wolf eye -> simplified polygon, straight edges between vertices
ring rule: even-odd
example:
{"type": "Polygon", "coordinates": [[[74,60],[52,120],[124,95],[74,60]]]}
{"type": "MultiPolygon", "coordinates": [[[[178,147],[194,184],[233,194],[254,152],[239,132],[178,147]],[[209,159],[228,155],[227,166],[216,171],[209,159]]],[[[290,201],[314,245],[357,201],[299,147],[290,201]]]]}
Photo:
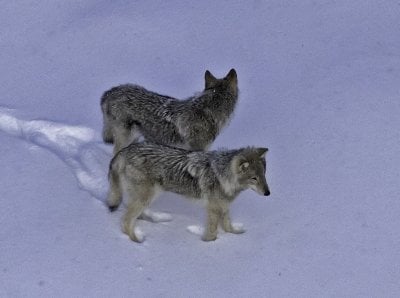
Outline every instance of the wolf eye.
{"type": "Polygon", "coordinates": [[[257,177],[253,177],[250,179],[254,182],[258,182],[258,178],[257,177]]]}

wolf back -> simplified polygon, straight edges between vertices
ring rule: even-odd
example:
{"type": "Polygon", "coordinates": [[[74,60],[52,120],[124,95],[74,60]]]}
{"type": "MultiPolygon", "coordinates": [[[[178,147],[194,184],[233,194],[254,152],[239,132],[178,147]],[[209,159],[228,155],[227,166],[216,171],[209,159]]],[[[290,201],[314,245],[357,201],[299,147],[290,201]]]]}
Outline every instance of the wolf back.
{"type": "Polygon", "coordinates": [[[103,141],[115,144],[114,153],[118,152],[121,148],[136,140],[141,134],[146,141],[194,150],[202,150],[210,146],[222,129],[229,121],[235,108],[238,96],[237,72],[233,68],[223,79],[216,79],[208,70],[205,74],[205,90],[185,100],[180,100],[153,92],[137,85],[127,84],[112,88],[104,93],[101,99],[101,106],[103,114],[103,141]]]}

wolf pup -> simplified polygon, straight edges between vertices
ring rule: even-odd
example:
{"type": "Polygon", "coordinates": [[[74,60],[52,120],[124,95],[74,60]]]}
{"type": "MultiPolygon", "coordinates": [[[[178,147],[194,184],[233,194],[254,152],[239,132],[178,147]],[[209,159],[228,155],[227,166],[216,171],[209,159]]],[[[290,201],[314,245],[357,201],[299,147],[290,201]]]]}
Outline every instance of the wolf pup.
{"type": "Polygon", "coordinates": [[[265,155],[268,149],[250,147],[234,150],[206,151],[190,151],[183,149],[170,147],[152,143],[144,142],[140,143],[132,143],[117,153],[112,160],[110,164],[109,174],[110,188],[107,200],[108,207],[112,212],[121,204],[123,190],[122,185],[123,181],[127,195],[127,210],[122,222],[122,229],[133,241],[141,242],[145,239],[135,231],[135,221],[149,205],[159,190],[174,192],[193,199],[204,199],[207,204],[207,223],[202,240],[211,241],[217,238],[218,223],[226,232],[235,233],[244,233],[243,229],[235,228],[231,223],[229,212],[229,205],[241,191],[250,188],[262,195],[269,196],[270,192],[265,178],[266,166],[265,155]]]}
{"type": "Polygon", "coordinates": [[[137,85],[127,84],[115,87],[105,92],[101,99],[101,107],[103,114],[103,140],[107,143],[114,143],[114,154],[142,135],[145,140],[161,144],[193,150],[202,150],[207,148],[215,139],[221,130],[227,123],[233,113],[238,97],[238,83],[236,71],[232,68],[224,79],[217,79],[207,70],[205,74],[205,91],[183,100],[179,100],[149,91],[137,85]]]}

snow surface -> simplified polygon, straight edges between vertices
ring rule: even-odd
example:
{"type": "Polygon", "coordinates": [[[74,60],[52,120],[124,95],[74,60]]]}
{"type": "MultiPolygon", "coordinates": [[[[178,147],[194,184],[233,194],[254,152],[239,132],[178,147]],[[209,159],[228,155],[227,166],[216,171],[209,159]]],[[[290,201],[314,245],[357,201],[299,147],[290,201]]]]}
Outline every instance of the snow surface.
{"type": "Polygon", "coordinates": [[[388,297],[398,297],[400,293],[400,170],[400,3],[396,1],[206,1],[186,3],[179,1],[2,1],[0,13],[0,162],[1,166],[0,297],[388,297]],[[216,242],[206,243],[199,240],[206,214],[202,208],[173,194],[162,194],[149,212],[158,223],[140,220],[139,227],[147,236],[143,244],[135,244],[119,230],[123,208],[110,215],[103,203],[107,189],[107,169],[112,149],[102,143],[100,135],[102,122],[99,101],[102,92],[115,85],[128,82],[137,83],[157,92],[183,98],[203,89],[203,72],[207,69],[220,78],[233,67],[238,71],[240,101],[232,121],[217,139],[212,148],[256,145],[269,147],[267,176],[272,194],[267,200],[250,191],[245,192],[232,204],[232,219],[243,223],[246,234],[236,235],[221,232],[216,242]]]}

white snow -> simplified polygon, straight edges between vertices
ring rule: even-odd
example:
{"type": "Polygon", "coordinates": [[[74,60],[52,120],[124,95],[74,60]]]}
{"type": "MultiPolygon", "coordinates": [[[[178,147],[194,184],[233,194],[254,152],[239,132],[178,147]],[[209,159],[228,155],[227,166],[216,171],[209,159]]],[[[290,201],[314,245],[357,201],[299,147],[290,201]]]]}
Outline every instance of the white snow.
{"type": "Polygon", "coordinates": [[[107,173],[108,165],[111,155],[110,150],[98,140],[99,136],[94,140],[96,134],[92,129],[81,126],[73,126],[42,120],[24,120],[12,115],[12,111],[8,109],[0,108],[0,130],[8,134],[19,138],[41,147],[56,155],[72,170],[78,181],[78,185],[83,189],[100,199],[105,197],[107,189],[107,173]]]}
{"type": "Polygon", "coordinates": [[[202,236],[204,232],[204,227],[196,225],[191,225],[187,227],[187,231],[189,231],[189,232],[194,234],[195,235],[202,236]]]}
{"type": "Polygon", "coordinates": [[[400,4],[396,1],[225,1],[201,1],[184,4],[178,1],[58,1],[3,1],[0,12],[0,175],[0,200],[0,297],[372,297],[398,297],[400,293],[400,170],[400,4]],[[206,68],[220,78],[233,67],[237,70],[240,90],[240,101],[230,124],[218,137],[212,148],[236,148],[249,145],[268,147],[267,176],[272,195],[266,199],[251,191],[244,192],[232,205],[232,221],[242,221],[247,233],[237,235],[220,232],[215,242],[207,243],[200,240],[206,218],[204,209],[173,194],[163,192],[147,212],[154,222],[140,220],[137,226],[145,240],[142,244],[133,243],[119,228],[124,207],[111,214],[103,204],[108,189],[107,170],[113,149],[101,141],[102,118],[99,103],[102,92],[120,83],[136,83],[157,92],[181,98],[189,96],[203,89],[206,68]]]}
{"type": "Polygon", "coordinates": [[[244,224],[242,223],[237,222],[233,222],[232,225],[233,229],[238,233],[242,233],[245,232],[244,224]]]}
{"type": "MultiPolygon", "coordinates": [[[[187,227],[187,231],[193,234],[198,236],[202,236],[204,233],[205,226],[193,225],[191,225],[187,227]]],[[[238,233],[242,233],[245,232],[244,224],[242,223],[234,223],[233,221],[232,226],[238,233]]]]}
{"type": "Polygon", "coordinates": [[[172,218],[171,214],[163,212],[157,212],[149,209],[145,209],[147,210],[144,210],[141,216],[145,217],[151,221],[156,222],[167,222],[172,220],[172,218]]]}

